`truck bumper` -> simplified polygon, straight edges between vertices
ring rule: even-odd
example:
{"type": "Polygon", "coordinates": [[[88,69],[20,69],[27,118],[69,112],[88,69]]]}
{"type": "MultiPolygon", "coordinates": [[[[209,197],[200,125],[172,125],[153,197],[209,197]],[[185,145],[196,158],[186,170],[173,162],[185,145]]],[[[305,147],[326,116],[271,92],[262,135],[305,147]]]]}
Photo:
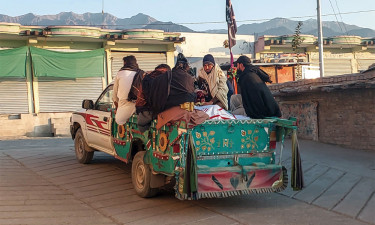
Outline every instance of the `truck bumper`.
{"type": "Polygon", "coordinates": [[[227,197],[227,195],[236,195],[252,193],[275,192],[282,190],[281,187],[284,182],[285,184],[282,166],[278,165],[267,165],[266,167],[248,166],[242,166],[207,168],[198,168],[197,180],[198,182],[198,192],[200,197],[227,197]]]}

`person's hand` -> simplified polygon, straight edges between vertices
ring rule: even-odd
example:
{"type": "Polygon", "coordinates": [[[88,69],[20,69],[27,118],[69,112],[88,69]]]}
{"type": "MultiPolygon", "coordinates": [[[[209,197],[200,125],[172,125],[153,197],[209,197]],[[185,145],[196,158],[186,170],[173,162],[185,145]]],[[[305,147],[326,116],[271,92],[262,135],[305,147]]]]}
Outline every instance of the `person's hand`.
{"type": "Polygon", "coordinates": [[[117,113],[118,103],[119,102],[114,101],[114,104],[115,108],[114,113],[117,113]]]}

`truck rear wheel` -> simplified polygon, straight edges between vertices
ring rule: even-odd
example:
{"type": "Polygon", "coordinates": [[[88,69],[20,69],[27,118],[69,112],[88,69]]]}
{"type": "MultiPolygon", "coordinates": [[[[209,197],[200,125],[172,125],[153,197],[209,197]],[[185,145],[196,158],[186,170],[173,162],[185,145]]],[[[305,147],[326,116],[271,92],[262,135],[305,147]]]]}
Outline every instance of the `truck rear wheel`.
{"type": "Polygon", "coordinates": [[[141,152],[137,152],[133,160],[132,165],[132,182],[135,190],[138,195],[143,198],[152,197],[156,195],[158,191],[158,189],[152,189],[150,185],[151,177],[152,176],[150,167],[146,164],[144,163],[144,159],[145,151],[139,151],[141,152]]]}
{"type": "Polygon", "coordinates": [[[94,151],[88,151],[89,149],[89,147],[86,142],[82,132],[81,128],[79,128],[76,133],[75,136],[74,144],[75,146],[75,151],[76,157],[79,163],[86,164],[87,164],[92,160],[94,153],[94,151]]]}

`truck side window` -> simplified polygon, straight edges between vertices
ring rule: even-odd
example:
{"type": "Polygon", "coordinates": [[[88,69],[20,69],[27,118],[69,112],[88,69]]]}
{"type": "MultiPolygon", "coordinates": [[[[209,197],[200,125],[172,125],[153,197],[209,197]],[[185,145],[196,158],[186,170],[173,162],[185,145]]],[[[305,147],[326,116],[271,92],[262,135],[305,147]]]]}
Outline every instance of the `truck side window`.
{"type": "Polygon", "coordinates": [[[101,111],[109,111],[110,108],[112,108],[113,100],[112,101],[113,89],[113,85],[112,85],[108,87],[102,94],[97,101],[95,105],[95,109],[101,111]]]}

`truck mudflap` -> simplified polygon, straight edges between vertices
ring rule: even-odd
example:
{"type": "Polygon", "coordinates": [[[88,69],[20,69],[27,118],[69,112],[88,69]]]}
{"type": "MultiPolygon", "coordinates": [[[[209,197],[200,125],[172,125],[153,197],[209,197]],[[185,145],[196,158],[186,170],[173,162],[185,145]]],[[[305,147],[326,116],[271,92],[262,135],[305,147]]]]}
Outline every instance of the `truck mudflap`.
{"type": "Polygon", "coordinates": [[[270,165],[265,168],[258,168],[255,166],[245,166],[241,167],[239,166],[219,168],[198,168],[197,181],[197,198],[214,198],[227,197],[246,194],[259,193],[279,192],[285,189],[288,183],[287,172],[285,168],[279,165],[270,165]]]}

